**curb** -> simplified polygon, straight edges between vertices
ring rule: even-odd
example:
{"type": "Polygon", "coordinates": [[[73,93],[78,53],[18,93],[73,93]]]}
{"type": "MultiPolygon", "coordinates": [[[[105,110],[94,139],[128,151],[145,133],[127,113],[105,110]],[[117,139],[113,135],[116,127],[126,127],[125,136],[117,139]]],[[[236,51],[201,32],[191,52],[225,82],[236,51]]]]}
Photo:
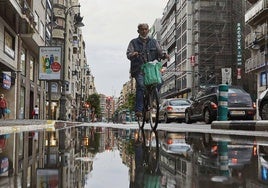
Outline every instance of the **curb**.
{"type": "Polygon", "coordinates": [[[213,121],[211,124],[211,129],[220,129],[235,130],[239,130],[256,131],[268,131],[268,122],[267,120],[257,121],[252,120],[254,121],[247,120],[249,121],[213,121]]]}

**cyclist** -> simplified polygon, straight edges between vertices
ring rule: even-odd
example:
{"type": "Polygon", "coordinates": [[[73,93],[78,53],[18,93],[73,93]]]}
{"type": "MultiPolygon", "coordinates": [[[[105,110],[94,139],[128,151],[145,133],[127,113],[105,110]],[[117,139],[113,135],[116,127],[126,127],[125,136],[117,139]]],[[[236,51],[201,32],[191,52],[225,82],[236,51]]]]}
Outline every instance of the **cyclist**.
{"type": "Polygon", "coordinates": [[[136,31],[140,34],[139,35],[138,37],[131,40],[128,46],[126,54],[128,59],[131,61],[130,70],[130,72],[131,76],[135,78],[136,82],[136,97],[135,112],[136,116],[141,117],[142,115],[143,105],[144,83],[144,78],[143,74],[141,70],[141,65],[144,63],[151,61],[162,59],[168,59],[169,61],[169,55],[165,53],[164,53],[159,44],[155,39],[151,38],[148,36],[149,30],[149,25],[146,23],[142,23],[138,25],[138,30],[136,31]]]}

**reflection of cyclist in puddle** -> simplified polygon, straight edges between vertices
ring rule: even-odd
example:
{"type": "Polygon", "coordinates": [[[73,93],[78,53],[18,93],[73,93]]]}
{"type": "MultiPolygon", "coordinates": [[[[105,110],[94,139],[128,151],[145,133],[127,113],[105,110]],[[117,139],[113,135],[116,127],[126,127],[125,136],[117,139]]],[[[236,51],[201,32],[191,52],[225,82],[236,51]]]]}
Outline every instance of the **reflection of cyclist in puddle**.
{"type": "Polygon", "coordinates": [[[137,188],[156,188],[161,187],[160,183],[161,177],[161,173],[159,167],[159,149],[158,136],[157,131],[139,129],[139,133],[135,141],[135,178],[134,187],[137,188]]]}

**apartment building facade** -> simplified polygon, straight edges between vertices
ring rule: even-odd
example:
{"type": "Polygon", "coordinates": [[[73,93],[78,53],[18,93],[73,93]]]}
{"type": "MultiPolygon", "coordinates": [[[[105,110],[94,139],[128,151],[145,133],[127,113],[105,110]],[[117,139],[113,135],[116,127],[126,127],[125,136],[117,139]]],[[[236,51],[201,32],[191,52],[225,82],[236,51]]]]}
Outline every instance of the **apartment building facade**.
{"type": "Polygon", "coordinates": [[[1,11],[0,16],[1,38],[0,43],[2,43],[0,52],[1,54],[1,85],[0,92],[5,94],[8,103],[8,107],[12,110],[8,118],[27,119],[32,118],[31,113],[36,104],[40,109],[40,118],[44,118],[45,114],[44,105],[45,107],[45,83],[39,80],[38,67],[39,67],[38,54],[38,46],[45,46],[45,26],[48,21],[46,15],[47,6],[46,1],[1,1],[1,11]]]}
{"type": "Polygon", "coordinates": [[[254,74],[254,81],[256,84],[256,90],[255,90],[257,98],[264,90],[268,88],[267,74],[268,70],[267,61],[267,30],[268,9],[267,11],[268,4],[268,0],[248,0],[249,6],[245,14],[245,22],[250,29],[250,32],[246,35],[245,40],[245,46],[250,52],[250,56],[245,62],[245,72],[249,74],[254,74]]]}
{"type": "Polygon", "coordinates": [[[161,91],[162,98],[181,97],[187,98],[192,96],[197,92],[199,87],[209,84],[223,84],[241,85],[246,88],[248,88],[247,84],[241,82],[244,77],[244,52],[243,48],[244,44],[241,40],[244,36],[244,8],[245,4],[243,1],[219,0],[212,1],[202,0],[189,1],[185,0],[169,0],[165,8],[161,21],[161,44],[167,51],[170,55],[171,59],[166,65],[167,69],[163,76],[164,82],[161,91]]]}

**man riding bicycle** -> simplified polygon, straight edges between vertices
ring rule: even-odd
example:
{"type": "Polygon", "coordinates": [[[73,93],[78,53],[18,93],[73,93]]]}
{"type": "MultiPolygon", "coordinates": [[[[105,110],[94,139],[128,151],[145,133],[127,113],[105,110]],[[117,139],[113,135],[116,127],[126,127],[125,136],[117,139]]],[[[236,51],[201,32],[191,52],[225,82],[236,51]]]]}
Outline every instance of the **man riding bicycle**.
{"type": "Polygon", "coordinates": [[[130,70],[131,76],[135,78],[136,82],[136,99],[135,110],[136,116],[141,117],[142,115],[143,105],[144,85],[144,77],[143,73],[141,69],[142,64],[146,63],[147,62],[162,59],[168,59],[169,61],[169,55],[165,53],[164,53],[159,44],[155,39],[151,38],[148,36],[149,30],[149,25],[145,23],[143,23],[138,25],[138,30],[139,36],[136,38],[131,40],[128,46],[126,56],[127,54],[127,57],[131,62],[130,70]]]}

